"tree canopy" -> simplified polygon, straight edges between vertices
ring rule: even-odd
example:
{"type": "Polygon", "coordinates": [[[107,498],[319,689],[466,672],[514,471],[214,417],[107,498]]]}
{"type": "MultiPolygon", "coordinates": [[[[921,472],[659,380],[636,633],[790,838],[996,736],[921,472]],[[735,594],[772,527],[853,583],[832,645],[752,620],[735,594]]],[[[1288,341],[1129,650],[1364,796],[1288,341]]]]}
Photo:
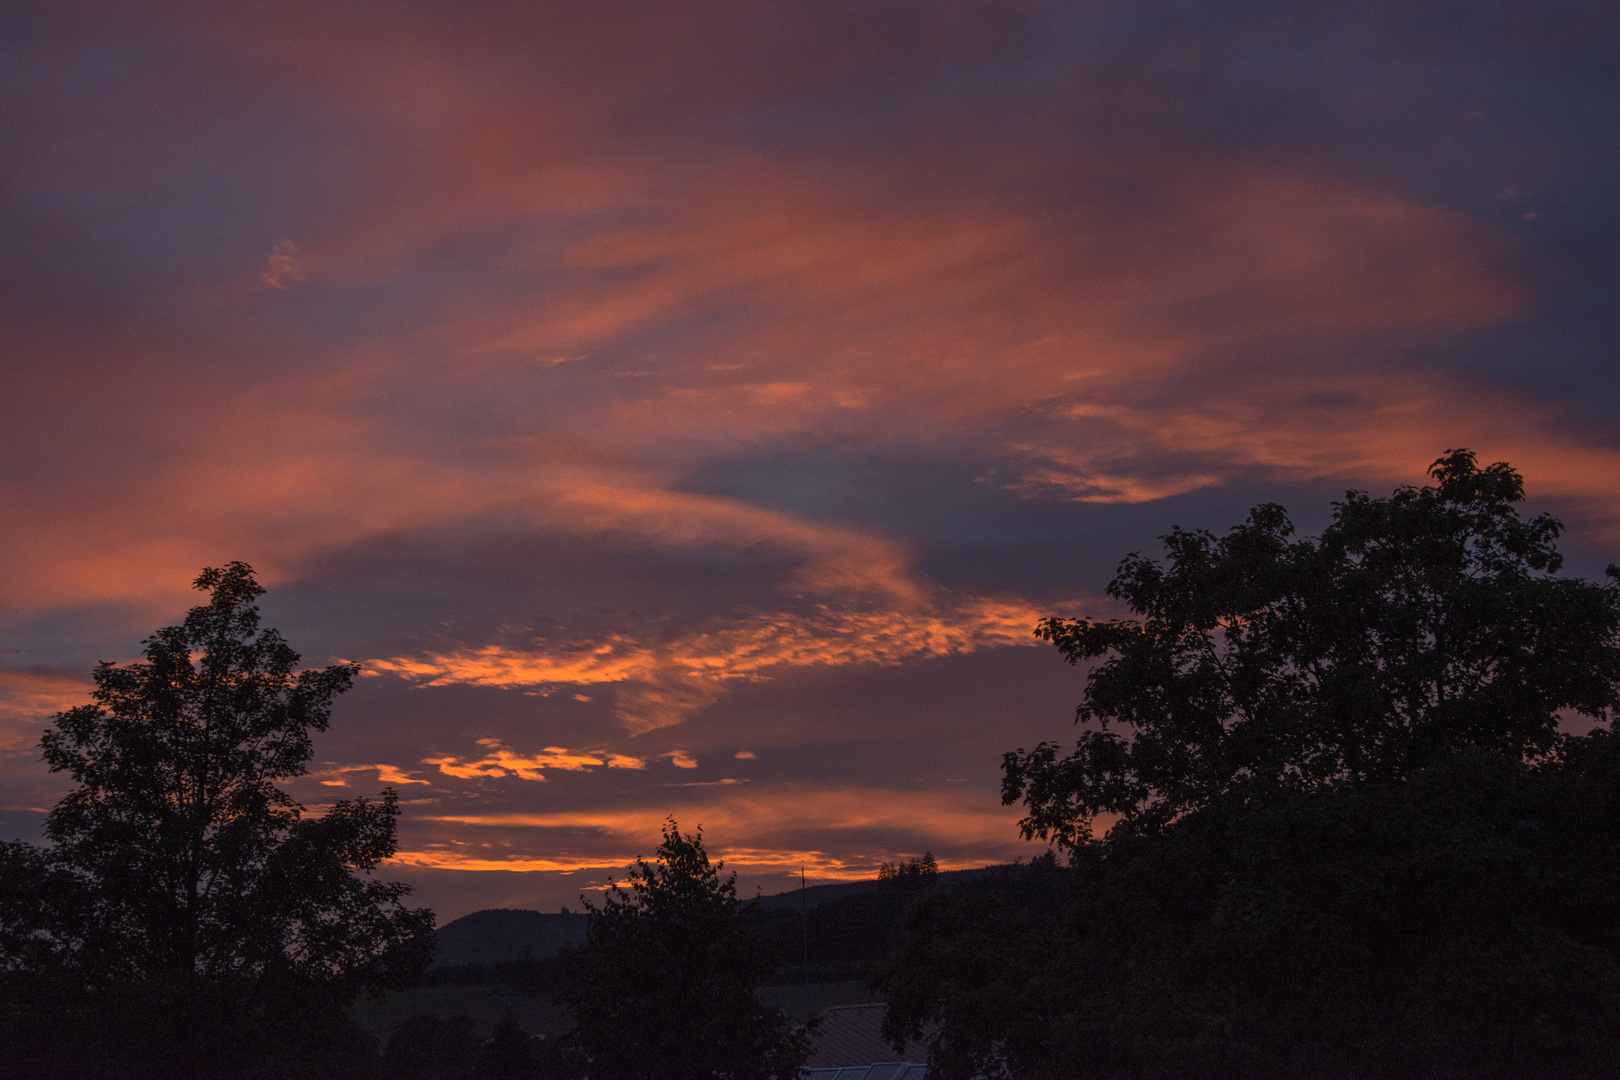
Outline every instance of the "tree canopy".
{"type": "Polygon", "coordinates": [[[1136,554],[1125,557],[1107,591],[1141,619],[1111,620],[1048,618],[1036,630],[1074,664],[1105,658],[1090,670],[1076,721],[1085,727],[1072,754],[1049,742],[1004,755],[1003,802],[1025,801],[1024,832],[1072,847],[1087,843],[1098,815],[1116,815],[1130,827],[1156,827],[1224,795],[1351,782],[1399,780],[1470,745],[1529,760],[1558,753],[1563,714],[1605,720],[1620,698],[1620,572],[1611,565],[1608,585],[1557,577],[1563,560],[1554,546],[1562,525],[1546,514],[1522,520],[1523,479],[1504,462],[1480,468],[1471,450],[1452,450],[1432,465],[1435,486],[1401,488],[1386,499],[1349,491],[1320,538],[1297,540],[1284,508],[1264,503],[1224,537],[1177,528],[1163,538],[1170,565],[1136,554]]]}
{"type": "Polygon", "coordinates": [[[353,665],[299,670],[300,658],[274,629],[261,629],[254,600],[263,593],[248,565],[239,562],[203,572],[195,583],[211,600],[146,640],[141,663],[97,665],[90,703],[59,714],[42,740],[45,762],[77,783],[46,818],[49,849],[7,844],[8,875],[0,894],[0,948],[13,975],[43,978],[83,1007],[103,1006],[134,1017],[151,1005],[147,1034],[128,1033],[124,1051],[143,1046],[178,1074],[212,1056],[214,1076],[230,1061],[245,1068],[259,1048],[231,1043],[255,1033],[273,1039],[277,1025],[315,1035],[318,1017],[337,1024],[355,994],[396,984],[422,970],[431,955],[432,912],[402,906],[409,887],[375,880],[365,874],[393,854],[397,798],[342,800],[314,819],[275,782],[302,775],[313,752],[312,733],[328,727],[332,700],[351,685],[353,665]],[[199,1038],[209,1044],[187,1059],[199,1038]]]}
{"type": "Polygon", "coordinates": [[[1386,499],[1350,491],[1319,538],[1297,541],[1282,508],[1264,504],[1224,537],[1178,529],[1165,536],[1168,566],[1133,553],[1108,588],[1138,619],[1044,619],[1037,632],[1088,669],[1075,751],[1049,743],[1004,755],[1004,801],[1024,801],[1023,835],[1055,839],[1070,856],[1070,895],[1063,923],[1022,920],[973,895],[934,892],[910,910],[900,953],[885,973],[890,1035],[931,1035],[930,1075],[939,1078],[1321,1078],[1593,1078],[1613,1075],[1620,1030],[1620,740],[1609,730],[1620,695],[1620,572],[1610,566],[1606,584],[1559,577],[1558,521],[1518,515],[1524,485],[1514,470],[1457,449],[1433,464],[1434,486],[1399,489],[1386,499]]]}
{"type": "Polygon", "coordinates": [[[777,967],[773,948],[741,915],[733,875],[722,879],[723,864],[710,863],[700,833],[683,834],[671,818],[653,864],[639,859],[629,875],[629,890],[611,884],[600,908],[587,903],[588,931],[558,998],[575,1023],[566,1044],[578,1068],[596,1080],[659,1080],[669,1076],[713,1077],[717,1080],[759,1080],[796,1075],[810,1053],[805,1031],[779,1011],[760,1004],[756,989],[777,967]]]}

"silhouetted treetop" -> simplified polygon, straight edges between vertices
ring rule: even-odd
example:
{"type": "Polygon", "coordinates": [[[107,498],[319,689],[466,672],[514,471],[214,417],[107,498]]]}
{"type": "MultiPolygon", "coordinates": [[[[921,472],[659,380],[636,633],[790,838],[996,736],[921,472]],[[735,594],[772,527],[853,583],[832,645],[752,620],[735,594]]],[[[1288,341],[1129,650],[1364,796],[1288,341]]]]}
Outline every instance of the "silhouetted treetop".
{"type": "Polygon", "coordinates": [[[313,752],[312,733],[327,728],[333,699],[352,684],[354,664],[300,670],[300,657],[274,629],[261,628],[254,600],[264,592],[244,562],[204,570],[195,583],[211,600],[145,640],[141,662],[97,665],[90,703],[60,713],[42,739],[45,763],[77,784],[45,819],[51,848],[6,845],[0,891],[0,972],[11,970],[23,1000],[41,1002],[45,984],[70,995],[60,1000],[106,1027],[107,1053],[134,1073],[227,1075],[231,1068],[249,1070],[278,1038],[315,1045],[342,1019],[356,993],[398,984],[421,970],[432,954],[432,912],[401,905],[410,888],[366,875],[394,853],[397,796],[339,801],[314,819],[275,782],[302,775],[313,752]]]}
{"type": "Polygon", "coordinates": [[[1022,832],[1076,848],[1088,842],[1094,817],[1115,814],[1130,828],[1154,828],[1222,796],[1319,785],[1399,779],[1471,745],[1531,761],[1559,753],[1561,712],[1605,720],[1620,700],[1620,572],[1611,565],[1607,584],[1558,577],[1560,522],[1547,515],[1521,519],[1522,477],[1504,462],[1480,468],[1472,450],[1450,450],[1429,469],[1436,485],[1399,488],[1387,499],[1349,491],[1320,538],[1298,540],[1283,507],[1264,503],[1224,537],[1177,528],[1163,538],[1168,564],[1132,553],[1107,589],[1141,618],[1129,620],[1045,619],[1036,630],[1074,663],[1104,658],[1089,674],[1076,722],[1085,727],[1072,754],[1049,742],[1004,756],[1003,802],[1026,801],[1022,832]]]}
{"type": "Polygon", "coordinates": [[[885,862],[880,865],[878,879],[880,883],[905,887],[918,887],[934,884],[938,879],[940,871],[936,858],[928,851],[920,858],[915,858],[892,864],[885,862]]]}
{"type": "Polygon", "coordinates": [[[756,990],[777,966],[772,944],[740,916],[734,875],[722,878],[723,864],[710,863],[699,833],[682,834],[673,818],[666,823],[654,863],[638,859],[625,889],[611,883],[601,907],[588,906],[587,941],[574,957],[557,998],[575,1023],[564,1045],[578,1071],[603,1080],[652,1080],[671,1076],[710,1077],[720,1080],[759,1080],[796,1075],[809,1055],[809,1042],[802,1029],[779,1011],[762,1005],[756,990]]]}

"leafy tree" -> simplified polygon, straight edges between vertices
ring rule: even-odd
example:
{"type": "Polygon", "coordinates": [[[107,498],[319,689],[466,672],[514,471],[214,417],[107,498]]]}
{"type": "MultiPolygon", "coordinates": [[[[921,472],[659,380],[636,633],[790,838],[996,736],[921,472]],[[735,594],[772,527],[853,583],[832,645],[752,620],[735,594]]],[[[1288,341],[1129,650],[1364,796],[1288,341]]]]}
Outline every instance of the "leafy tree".
{"type": "Polygon", "coordinates": [[[1471,450],[1453,450],[1432,465],[1437,487],[1401,488],[1388,499],[1350,491],[1319,540],[1296,540],[1283,507],[1265,503],[1225,537],[1177,528],[1164,538],[1171,565],[1130,554],[1107,589],[1142,620],[1045,619],[1036,634],[1053,642],[1072,664],[1107,657],[1090,671],[1076,721],[1086,726],[1072,755],[1050,742],[1004,755],[1003,802],[1025,801],[1024,833],[1076,847],[1087,843],[1098,815],[1116,815],[1130,827],[1155,828],[1225,795],[1334,783],[1399,780],[1470,745],[1532,760],[1557,753],[1563,712],[1605,720],[1620,698],[1620,571],[1611,565],[1608,586],[1558,577],[1560,523],[1546,515],[1521,520],[1522,478],[1504,462],[1480,469],[1471,450]]]}
{"type": "Polygon", "coordinates": [[[933,1035],[928,1060],[930,1076],[965,1077],[1022,1076],[1046,1060],[1055,1029],[1062,1025],[1072,971],[1063,958],[1073,946],[1064,924],[1069,877],[1051,852],[1028,863],[990,868],[959,885],[927,889],[915,895],[902,917],[902,932],[896,948],[876,966],[871,983],[888,1001],[883,1031],[900,1051],[907,1042],[933,1035]]]}
{"type": "Polygon", "coordinates": [[[902,947],[885,968],[890,1035],[930,1036],[929,1074],[946,1080],[1001,1075],[1027,1080],[1120,1080],[1131,1078],[1306,1080],[1477,1078],[1570,1080],[1612,1076],[1620,1045],[1620,742],[1604,732],[1579,742],[1557,766],[1530,765],[1474,748],[1399,783],[1340,784],[1207,808],[1153,833],[1126,831],[1076,852],[1067,924],[1031,919],[996,898],[963,891],[932,893],[909,910],[902,947]]]}
{"type": "Polygon", "coordinates": [[[981,903],[938,896],[913,908],[887,986],[890,1034],[932,1033],[930,1075],[1104,1078],[1597,1077],[1613,1075],[1620,1024],[1620,741],[1605,728],[1620,700],[1620,570],[1604,585],[1558,578],[1557,521],[1518,517],[1523,482],[1505,463],[1481,469],[1470,451],[1450,451],[1431,468],[1436,486],[1398,489],[1389,499],[1350,492],[1320,539],[1296,541],[1280,507],[1261,506],[1225,537],[1177,530],[1165,537],[1169,566],[1132,554],[1109,588],[1141,621],[1044,620],[1038,630],[1073,663],[1094,661],[1076,720],[1086,726],[1072,755],[1049,743],[1005,755],[1004,801],[1025,800],[1024,835],[1054,838],[1071,854],[1071,896],[1065,929],[1022,926],[981,903]],[[1559,719],[1575,713],[1598,722],[1588,736],[1562,734],[1559,719]]]}
{"type": "Polygon", "coordinates": [[[78,943],[93,928],[87,903],[75,874],[54,862],[49,853],[29,844],[14,841],[0,844],[0,976],[42,972],[55,967],[65,950],[78,943]]]}
{"type": "Polygon", "coordinates": [[[444,1018],[425,1012],[412,1015],[396,1026],[390,1034],[383,1058],[384,1073],[398,1080],[470,1080],[483,1074],[480,1068],[484,1045],[477,1035],[473,1018],[463,1015],[444,1018]]]}
{"type": "Polygon", "coordinates": [[[670,818],[654,863],[639,860],[630,874],[628,891],[612,884],[600,908],[588,904],[589,931],[558,998],[575,1023],[565,1040],[578,1069],[596,1080],[649,1080],[672,1076],[749,1080],[795,1076],[809,1055],[806,1033],[785,1015],[760,1003],[756,989],[776,968],[774,952],[740,915],[734,875],[722,880],[723,864],[710,864],[700,832],[686,836],[670,818]]]}
{"type": "Polygon", "coordinates": [[[1084,930],[1069,953],[1068,972],[1084,990],[1070,998],[1067,1053],[1110,1062],[1109,1076],[1141,1069],[1180,1076],[1608,1077],[1620,1045],[1620,821],[1614,740],[1604,733],[1581,741],[1579,759],[1540,768],[1474,748],[1397,784],[1341,784],[1202,811],[1158,835],[1128,837],[1077,878],[1073,921],[1084,930]]]}
{"type": "Polygon", "coordinates": [[[147,1054],[139,1069],[219,1075],[275,1054],[278,1044],[333,1036],[356,993],[397,985],[421,970],[431,956],[432,912],[400,904],[409,887],[363,876],[393,854],[397,797],[339,802],[314,820],[274,782],[303,774],[312,753],[311,732],[327,729],[332,701],[354,678],[352,664],[298,671],[299,657],[274,629],[261,629],[254,599],[263,593],[250,567],[240,562],[204,571],[195,583],[211,600],[145,641],[143,663],[97,665],[91,703],[59,714],[42,741],[46,763],[78,784],[47,816],[48,851],[8,849],[5,858],[27,870],[0,888],[0,946],[14,974],[33,976],[72,996],[70,1007],[106,1016],[108,1070],[147,1054]],[[29,891],[46,899],[25,923],[6,901],[29,891]]]}
{"type": "Polygon", "coordinates": [[[482,1054],[480,1077],[486,1080],[575,1080],[579,1074],[567,1071],[558,1059],[554,1040],[533,1037],[522,1028],[512,1010],[506,1009],[493,1029],[482,1054]]]}

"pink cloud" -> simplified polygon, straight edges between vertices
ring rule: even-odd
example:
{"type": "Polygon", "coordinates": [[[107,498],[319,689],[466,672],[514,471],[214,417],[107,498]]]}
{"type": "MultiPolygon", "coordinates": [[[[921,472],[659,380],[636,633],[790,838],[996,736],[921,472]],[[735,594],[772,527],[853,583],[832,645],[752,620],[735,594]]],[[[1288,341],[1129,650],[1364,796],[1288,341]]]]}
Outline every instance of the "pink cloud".
{"type": "Polygon", "coordinates": [[[89,681],[69,673],[50,670],[0,670],[0,750],[20,750],[37,744],[48,719],[57,712],[89,703],[89,681]]]}

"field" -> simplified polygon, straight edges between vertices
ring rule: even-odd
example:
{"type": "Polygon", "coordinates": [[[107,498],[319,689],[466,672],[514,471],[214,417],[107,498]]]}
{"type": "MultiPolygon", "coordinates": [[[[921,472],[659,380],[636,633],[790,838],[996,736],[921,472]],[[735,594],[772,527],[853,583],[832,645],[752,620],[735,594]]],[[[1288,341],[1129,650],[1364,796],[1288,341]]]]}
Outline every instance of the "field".
{"type": "MultiPolygon", "coordinates": [[[[493,987],[476,985],[423,987],[391,993],[380,1003],[363,999],[354,1006],[352,1016],[361,1027],[382,1038],[413,1015],[428,1013],[444,1018],[461,1015],[473,1017],[479,1033],[486,1036],[506,1010],[512,1010],[520,1026],[531,1034],[555,1035],[568,1029],[567,1017],[544,997],[497,995],[493,987]]],[[[760,990],[761,1000],[802,1021],[832,1006],[867,1003],[878,999],[861,980],[840,981],[765,987],[760,990]]]]}

